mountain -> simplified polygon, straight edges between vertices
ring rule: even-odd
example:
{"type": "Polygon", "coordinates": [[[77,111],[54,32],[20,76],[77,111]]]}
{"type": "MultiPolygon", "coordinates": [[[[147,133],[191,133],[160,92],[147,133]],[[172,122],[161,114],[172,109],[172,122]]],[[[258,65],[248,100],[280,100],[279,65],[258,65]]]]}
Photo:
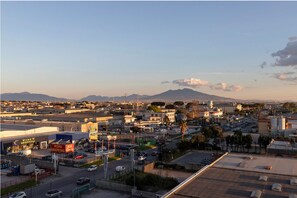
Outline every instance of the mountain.
{"type": "Polygon", "coordinates": [[[145,97],[147,98],[143,98],[144,100],[155,101],[157,100],[162,101],[191,101],[195,100],[202,101],[207,101],[211,100],[216,101],[235,101],[235,99],[227,98],[214,95],[211,95],[196,91],[195,91],[191,89],[186,88],[182,89],[174,90],[169,90],[165,92],[156,95],[145,97]]]}
{"type": "MultiPolygon", "coordinates": [[[[202,101],[207,101],[211,100],[216,101],[224,101],[228,102],[235,101],[235,99],[227,98],[214,95],[211,95],[185,88],[186,89],[169,90],[165,92],[158,94],[150,96],[146,95],[140,95],[134,94],[127,96],[120,96],[112,97],[96,95],[90,95],[81,99],[76,101],[110,101],[118,102],[119,101],[148,101],[146,102],[155,101],[191,101],[195,100],[202,101]]],[[[67,101],[74,101],[76,100],[72,100],[64,98],[58,98],[50,96],[43,94],[30,93],[26,92],[20,93],[5,93],[0,95],[1,100],[27,101],[58,101],[62,102],[67,101]]]]}
{"type": "Polygon", "coordinates": [[[103,96],[99,96],[91,95],[81,99],[79,100],[84,101],[137,101],[135,100],[144,101],[179,101],[177,100],[186,101],[191,101],[195,100],[202,101],[207,101],[211,100],[216,101],[235,101],[235,99],[227,98],[214,95],[210,95],[190,89],[184,88],[186,89],[171,90],[158,94],[150,96],[133,94],[126,97],[124,96],[111,97],[103,96]]]}
{"type": "Polygon", "coordinates": [[[4,93],[0,95],[1,100],[19,101],[47,101],[58,102],[62,102],[69,101],[68,99],[62,98],[58,98],[50,96],[43,94],[32,93],[26,92],[23,92],[19,93],[4,93]]]}
{"type": "Polygon", "coordinates": [[[143,98],[147,97],[146,95],[142,95],[132,94],[133,95],[125,96],[119,96],[113,97],[103,96],[97,95],[99,96],[94,95],[90,95],[79,100],[82,101],[132,101],[141,100],[143,98]]]}

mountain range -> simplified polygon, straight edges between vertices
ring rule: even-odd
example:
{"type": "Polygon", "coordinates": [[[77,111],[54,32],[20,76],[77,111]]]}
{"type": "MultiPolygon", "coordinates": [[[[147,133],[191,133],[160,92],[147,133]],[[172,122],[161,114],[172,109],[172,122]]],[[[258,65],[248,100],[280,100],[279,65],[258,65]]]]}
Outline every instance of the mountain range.
{"type": "Polygon", "coordinates": [[[101,101],[99,102],[108,101],[165,101],[191,101],[195,100],[200,101],[207,101],[211,100],[216,101],[236,101],[235,99],[206,94],[204,93],[192,90],[193,89],[183,88],[185,89],[169,90],[159,94],[149,96],[147,95],[140,95],[134,94],[127,96],[120,96],[112,97],[96,95],[90,95],[79,100],[75,100],[63,98],[59,98],[43,94],[31,93],[27,92],[17,93],[4,93],[0,95],[1,100],[18,101],[49,101],[56,102],[61,101],[59,102],[72,101],[101,101]]]}

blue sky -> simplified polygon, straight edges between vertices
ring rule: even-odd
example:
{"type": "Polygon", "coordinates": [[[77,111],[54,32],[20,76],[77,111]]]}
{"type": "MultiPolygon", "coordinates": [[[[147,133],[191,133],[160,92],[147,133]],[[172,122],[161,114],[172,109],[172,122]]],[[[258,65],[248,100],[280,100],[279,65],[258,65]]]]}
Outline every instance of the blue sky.
{"type": "Polygon", "coordinates": [[[297,2],[1,2],[1,57],[1,93],[26,91],[76,99],[92,94],[114,96],[128,94],[156,94],[169,89],[175,89],[187,87],[210,94],[245,99],[297,100],[297,74],[296,44],[297,28],[296,24],[297,14],[297,2]],[[287,58],[294,59],[287,66],[278,54],[286,51],[286,45],[293,46],[287,58]],[[281,65],[276,63],[276,58],[280,58],[281,65]],[[275,56],[270,55],[283,49],[275,56]],[[264,62],[264,68],[259,66],[264,62]]]}

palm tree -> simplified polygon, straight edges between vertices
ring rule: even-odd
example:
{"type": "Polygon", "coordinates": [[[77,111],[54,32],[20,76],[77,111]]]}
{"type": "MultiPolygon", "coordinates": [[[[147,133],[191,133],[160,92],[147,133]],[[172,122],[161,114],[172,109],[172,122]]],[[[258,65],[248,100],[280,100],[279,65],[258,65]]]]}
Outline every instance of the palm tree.
{"type": "Polygon", "coordinates": [[[182,140],[184,140],[184,135],[187,129],[188,129],[187,122],[185,120],[181,120],[179,124],[182,136],[182,140]]]}
{"type": "Polygon", "coordinates": [[[166,126],[167,130],[170,124],[170,120],[168,116],[166,115],[163,121],[165,122],[166,126]]]}

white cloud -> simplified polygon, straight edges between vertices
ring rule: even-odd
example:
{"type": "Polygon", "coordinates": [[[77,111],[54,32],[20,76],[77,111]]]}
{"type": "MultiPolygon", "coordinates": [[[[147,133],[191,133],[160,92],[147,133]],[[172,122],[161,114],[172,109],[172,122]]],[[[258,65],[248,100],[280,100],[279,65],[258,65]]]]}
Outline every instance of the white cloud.
{"type": "Polygon", "coordinates": [[[162,81],[161,84],[167,84],[171,82],[168,81],[162,81]]]}
{"type": "Polygon", "coordinates": [[[172,83],[177,85],[186,87],[197,88],[204,86],[207,86],[209,84],[208,81],[206,81],[199,79],[194,78],[191,78],[187,79],[183,79],[173,80],[172,83]]]}
{"type": "Polygon", "coordinates": [[[213,84],[215,85],[210,85],[210,88],[216,90],[228,91],[231,92],[231,91],[233,92],[237,92],[242,90],[243,88],[242,86],[238,85],[230,85],[224,82],[220,82],[222,83],[213,84]]]}
{"type": "Polygon", "coordinates": [[[232,92],[236,92],[240,91],[245,87],[238,85],[230,85],[224,82],[219,83],[215,84],[210,83],[207,81],[195,78],[190,78],[186,79],[181,79],[173,80],[172,83],[177,85],[180,86],[194,88],[206,87],[206,86],[210,88],[210,89],[217,90],[232,92]]]}
{"type": "Polygon", "coordinates": [[[263,70],[264,68],[267,64],[267,62],[265,60],[260,66],[263,70]]]}
{"type": "Polygon", "coordinates": [[[272,75],[272,77],[277,79],[280,80],[284,81],[297,82],[297,76],[295,76],[295,72],[284,72],[282,73],[276,73],[272,75]]]}
{"type": "Polygon", "coordinates": [[[293,66],[293,67],[297,66],[297,37],[290,37],[286,47],[283,49],[271,54],[273,56],[271,57],[276,57],[276,60],[274,64],[272,65],[277,66],[293,66]]]}
{"type": "Polygon", "coordinates": [[[297,40],[297,36],[293,36],[288,38],[290,42],[291,41],[296,41],[297,40]]]}

